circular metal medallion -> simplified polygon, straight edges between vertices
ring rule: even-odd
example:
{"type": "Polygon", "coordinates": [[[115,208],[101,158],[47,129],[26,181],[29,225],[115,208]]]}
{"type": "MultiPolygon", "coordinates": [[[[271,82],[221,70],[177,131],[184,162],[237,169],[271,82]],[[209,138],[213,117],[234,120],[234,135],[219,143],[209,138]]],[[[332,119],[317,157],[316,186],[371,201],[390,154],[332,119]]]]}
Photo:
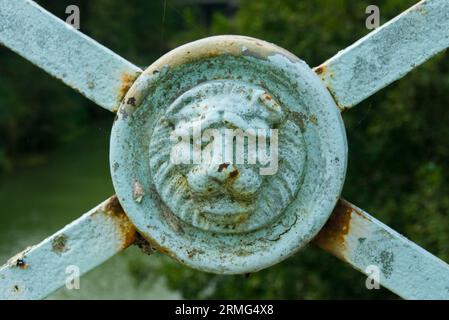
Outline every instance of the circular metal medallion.
{"type": "Polygon", "coordinates": [[[345,133],[339,110],[322,82],[304,62],[290,53],[270,43],[242,36],[219,36],[204,39],[184,45],[170,52],[151,65],[136,81],[126,95],[120,107],[112,130],[110,160],[113,183],[121,204],[140,233],[163,252],[192,267],[205,271],[230,274],[254,272],[283,260],[309,242],[326,222],[340,194],[345,176],[347,160],[347,147],[345,133]]]}

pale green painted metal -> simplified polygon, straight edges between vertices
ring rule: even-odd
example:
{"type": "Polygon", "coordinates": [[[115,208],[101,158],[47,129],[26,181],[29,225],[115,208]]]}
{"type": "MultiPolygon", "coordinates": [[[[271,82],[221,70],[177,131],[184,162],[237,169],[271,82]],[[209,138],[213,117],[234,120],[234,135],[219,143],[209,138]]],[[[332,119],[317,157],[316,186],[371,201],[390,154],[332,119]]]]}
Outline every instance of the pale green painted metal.
{"type": "MultiPolygon", "coordinates": [[[[135,236],[134,223],[146,238],[161,251],[191,266],[212,272],[235,273],[258,270],[280,261],[310,241],[323,224],[339,194],[344,177],[346,147],[343,128],[334,103],[305,63],[282,49],[258,40],[239,37],[237,43],[224,48],[221,43],[214,43],[218,48],[201,57],[202,47],[189,44],[160,59],[140,76],[129,92],[128,89],[141,70],[62,22],[31,1],[23,0],[12,1],[0,0],[0,41],[4,44],[108,110],[116,111],[118,103],[122,102],[112,136],[111,169],[115,187],[132,223],[127,218],[115,198],[110,199],[38,245],[22,252],[0,269],[0,298],[36,299],[45,297],[64,283],[63,267],[73,263],[81,267],[82,274],[132,243],[135,236]],[[149,129],[163,128],[163,116],[180,120],[177,110],[191,98],[213,103],[215,112],[229,103],[236,111],[240,107],[233,102],[246,95],[273,99],[281,107],[280,118],[287,113],[292,123],[286,136],[294,136],[290,129],[303,126],[292,143],[286,143],[286,156],[300,160],[292,166],[294,174],[303,177],[304,181],[286,180],[294,197],[267,192],[278,200],[279,211],[269,213],[268,217],[235,227],[231,230],[196,219],[185,210],[174,210],[183,204],[172,190],[163,175],[157,175],[157,165],[162,153],[140,153],[146,150],[166,151],[168,142],[158,141],[159,136],[138,128],[139,121],[149,129]],[[324,159],[332,162],[331,154],[345,155],[341,164],[322,162],[324,168],[310,169],[305,154],[318,164],[320,157],[314,157],[324,149],[324,159]],[[215,67],[216,79],[203,69],[208,59],[215,62],[223,59],[224,68],[215,67]],[[168,86],[166,102],[161,92],[171,76],[179,88],[179,98],[168,86]],[[316,191],[317,202],[304,207],[297,195],[313,196],[316,191]],[[252,76],[258,80],[269,69],[270,85],[250,81],[252,76]],[[295,100],[299,103],[300,119],[292,117],[292,104],[295,100]],[[209,93],[221,86],[227,88],[222,96],[209,93]],[[197,68],[188,73],[190,53],[197,68]],[[257,47],[241,45],[244,39],[254,42],[257,47]],[[160,98],[160,104],[152,105],[149,97],[160,98]],[[312,213],[296,211],[294,207],[311,209],[312,213]],[[282,93],[282,87],[290,84],[294,89],[282,93]],[[128,139],[130,133],[137,133],[140,139],[128,139]],[[139,151],[130,158],[124,150],[139,151]],[[233,240],[238,238],[255,240],[238,243],[233,240]],[[243,79],[233,79],[233,72],[241,75],[243,79]],[[248,70],[243,71],[242,61],[248,63],[248,70]],[[161,184],[150,186],[154,177],[161,184]],[[191,83],[176,82],[183,77],[191,83]],[[233,61],[239,61],[235,69],[231,68],[233,61]],[[182,51],[189,47],[196,49],[191,52],[182,51]],[[319,175],[312,178],[308,170],[319,175]],[[235,88],[242,89],[241,93],[234,93],[235,88]]],[[[431,0],[422,2],[315,69],[342,110],[352,106],[403,75],[430,57],[448,46],[448,3],[442,0],[431,0]]],[[[362,271],[368,263],[379,264],[383,272],[380,283],[405,298],[449,299],[446,286],[449,268],[446,264],[349,203],[344,202],[350,217],[344,224],[332,224],[341,217],[339,205],[313,242],[362,271]]],[[[231,122],[244,117],[249,124],[257,119],[271,126],[273,119],[263,114],[234,112],[231,122]]],[[[236,215],[226,211],[212,212],[213,221],[234,221],[236,215]]],[[[201,176],[190,174],[197,194],[208,189],[200,187],[201,176]]],[[[216,112],[195,113],[192,107],[186,107],[188,116],[214,116],[216,112]]],[[[258,180],[254,177],[239,185],[250,185],[249,190],[258,190],[258,180]]],[[[219,180],[229,179],[231,173],[209,174],[219,180]]],[[[210,48],[211,38],[196,42],[210,48]]],[[[267,100],[250,105],[267,107],[267,100]]]]}
{"type": "Polygon", "coordinates": [[[315,69],[325,83],[339,106],[343,110],[350,108],[396,80],[401,78],[410,71],[449,46],[449,0],[426,0],[420,2],[347,48],[341,51],[333,57],[315,69]]]}
{"type": "Polygon", "coordinates": [[[346,135],[339,111],[326,88],[313,71],[302,60],[274,45],[257,39],[238,36],[218,36],[204,39],[179,47],[161,58],[146,70],[129,91],[120,107],[111,134],[110,160],[113,183],[120,201],[131,220],[146,239],[180,262],[204,271],[229,274],[254,272],[282,261],[307,244],[326,222],[341,192],[346,171],[347,155],[346,135]],[[192,123],[201,124],[203,130],[210,128],[237,128],[243,131],[249,128],[277,128],[279,135],[279,168],[274,175],[261,176],[256,165],[236,164],[220,171],[221,163],[183,165],[171,163],[170,154],[175,143],[170,140],[170,133],[192,123]],[[247,193],[245,199],[238,198],[241,193],[247,193]],[[234,171],[235,178],[230,177],[234,171]]]}
{"type": "Polygon", "coordinates": [[[56,233],[35,246],[30,247],[10,259],[7,264],[0,268],[0,299],[42,299],[65,284],[67,279],[71,279],[70,266],[79,268],[80,276],[107,260],[133,243],[135,236],[135,229],[124,213],[116,197],[113,196],[102,203],[56,233]]]}
{"type": "Polygon", "coordinates": [[[134,80],[142,70],[75,29],[30,0],[0,0],[0,43],[9,48],[79,92],[100,106],[111,111],[116,111],[123,96],[134,80]]]}
{"type": "Polygon", "coordinates": [[[336,256],[343,261],[349,264],[357,270],[371,277],[371,266],[377,266],[380,271],[379,283],[393,292],[406,299],[449,299],[449,265],[390,228],[361,209],[344,200],[340,200],[335,209],[328,223],[320,232],[314,241],[318,246],[336,256]]]}

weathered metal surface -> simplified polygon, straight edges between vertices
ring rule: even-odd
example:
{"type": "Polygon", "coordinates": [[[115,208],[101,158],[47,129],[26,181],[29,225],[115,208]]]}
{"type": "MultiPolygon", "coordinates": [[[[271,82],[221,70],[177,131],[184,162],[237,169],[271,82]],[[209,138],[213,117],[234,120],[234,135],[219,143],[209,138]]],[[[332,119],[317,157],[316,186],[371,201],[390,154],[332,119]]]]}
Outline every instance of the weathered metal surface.
{"type": "Polygon", "coordinates": [[[367,267],[371,265],[377,266],[381,270],[379,283],[393,292],[406,299],[449,299],[449,265],[374,218],[367,213],[344,200],[340,200],[329,220],[314,240],[315,244],[344,261],[363,273],[367,273],[367,267]]]}
{"type": "Polygon", "coordinates": [[[111,111],[115,111],[124,95],[135,79],[142,70],[83,34],[39,6],[35,2],[28,0],[0,0],[0,42],[55,77],[59,79],[102,107],[111,111]]]}
{"type": "MultiPolygon", "coordinates": [[[[346,201],[341,199],[325,224],[340,194],[346,172],[347,150],[345,132],[335,101],[341,110],[349,108],[400,77],[449,45],[449,2],[445,0],[423,1],[341,52],[312,71],[304,62],[285,50],[260,40],[237,36],[212,37],[191,43],[176,49],[152,64],[145,72],[72,28],[30,0],[0,1],[0,42],[4,44],[108,110],[115,111],[121,103],[111,137],[111,170],[115,189],[132,222],[128,220],[115,195],[38,245],[25,250],[0,268],[0,299],[42,299],[65,283],[67,266],[76,265],[83,274],[136,241],[136,226],[148,242],[143,242],[144,250],[152,252],[153,246],[183,263],[205,271],[228,274],[254,272],[283,260],[313,239],[316,244],[365,273],[368,265],[378,265],[382,271],[379,283],[407,299],[449,299],[449,266],[445,263],[346,201]],[[234,162],[239,156],[247,160],[254,155],[244,148],[228,161],[197,162],[192,155],[192,164],[171,162],[173,151],[180,156],[216,143],[201,130],[210,128],[223,132],[230,128],[244,131],[250,129],[265,130],[270,138],[270,156],[276,155],[276,165],[234,162]],[[200,135],[196,137],[193,125],[198,125],[200,135]],[[193,134],[185,141],[181,140],[186,133],[193,134]],[[279,149],[271,149],[274,141],[279,149]]],[[[234,148],[234,142],[227,140],[219,152],[222,156],[234,148]]],[[[242,138],[246,147],[257,134],[251,133],[242,138]]]]}
{"type": "Polygon", "coordinates": [[[67,277],[66,268],[71,265],[78,266],[81,275],[102,263],[134,242],[136,235],[135,229],[124,213],[116,197],[113,196],[39,244],[28,248],[9,260],[7,264],[0,268],[0,299],[40,299],[44,298],[57,289],[65,284],[67,277]]]}
{"type": "Polygon", "coordinates": [[[344,110],[355,105],[404,75],[436,54],[449,46],[449,0],[429,0],[422,1],[342,51],[315,69],[316,73],[322,78],[340,108],[344,110]]]}
{"type": "MultiPolygon", "coordinates": [[[[314,72],[301,60],[275,45],[252,38],[236,36],[219,36],[200,40],[175,49],[151,65],[137,80],[126,96],[119,110],[112,130],[110,156],[111,173],[117,194],[130,219],[146,239],[177,260],[200,270],[227,274],[252,272],[269,266],[286,258],[310,241],[326,221],[340,194],[345,175],[347,154],[346,137],[340,114],[329,93],[314,72]],[[181,155],[189,154],[192,149],[205,150],[206,146],[224,144],[217,149],[217,154],[233,149],[233,141],[205,137],[211,127],[221,134],[229,129],[277,131],[278,136],[270,145],[277,143],[278,149],[271,151],[277,158],[270,162],[272,172],[260,163],[240,162],[232,157],[195,162],[194,154],[187,164],[172,162],[173,149],[181,155]],[[183,134],[189,138],[178,143],[183,134]]],[[[252,153],[246,148],[235,155],[248,157],[252,153]]],[[[250,133],[247,145],[254,136],[250,133]]]]}

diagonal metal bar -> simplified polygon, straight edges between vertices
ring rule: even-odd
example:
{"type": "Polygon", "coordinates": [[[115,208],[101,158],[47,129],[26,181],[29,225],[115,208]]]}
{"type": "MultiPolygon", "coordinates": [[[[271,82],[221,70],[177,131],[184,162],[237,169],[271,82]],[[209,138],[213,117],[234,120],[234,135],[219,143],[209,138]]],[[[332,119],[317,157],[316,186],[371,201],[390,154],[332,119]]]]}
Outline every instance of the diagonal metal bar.
{"type": "Polygon", "coordinates": [[[92,269],[135,242],[136,232],[134,227],[127,217],[115,196],[113,196],[39,244],[25,250],[9,260],[7,264],[0,268],[0,299],[40,299],[44,298],[65,284],[67,278],[66,267],[73,265],[78,267],[81,275],[92,269]]]}
{"type": "Polygon", "coordinates": [[[371,272],[365,268],[371,265],[378,266],[381,272],[379,283],[393,292],[406,299],[449,299],[449,265],[407,239],[398,233],[355,206],[344,200],[339,200],[330,219],[314,240],[315,244],[349,264],[356,269],[366,274],[371,272]]]}
{"type": "Polygon", "coordinates": [[[428,0],[417,3],[417,4],[339,53],[314,69],[323,80],[339,106],[343,110],[350,108],[401,77],[436,54],[449,46],[449,0],[428,0]]]}
{"type": "Polygon", "coordinates": [[[127,90],[142,70],[105,47],[91,39],[42,8],[34,2],[29,0],[0,0],[0,43],[8,47],[31,62],[62,81],[102,107],[111,111],[115,112],[120,102],[127,90]]]}

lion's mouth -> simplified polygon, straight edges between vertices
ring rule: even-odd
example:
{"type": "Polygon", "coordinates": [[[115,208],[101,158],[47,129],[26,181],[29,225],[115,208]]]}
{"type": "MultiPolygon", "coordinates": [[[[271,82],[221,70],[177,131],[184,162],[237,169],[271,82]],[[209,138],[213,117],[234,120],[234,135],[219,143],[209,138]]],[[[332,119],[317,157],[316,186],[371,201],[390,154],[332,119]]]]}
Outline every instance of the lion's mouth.
{"type": "Polygon", "coordinates": [[[238,202],[232,199],[224,197],[226,198],[216,199],[201,207],[200,211],[200,215],[204,218],[212,222],[223,224],[234,224],[241,223],[247,220],[254,209],[254,204],[249,202],[238,202]]]}

